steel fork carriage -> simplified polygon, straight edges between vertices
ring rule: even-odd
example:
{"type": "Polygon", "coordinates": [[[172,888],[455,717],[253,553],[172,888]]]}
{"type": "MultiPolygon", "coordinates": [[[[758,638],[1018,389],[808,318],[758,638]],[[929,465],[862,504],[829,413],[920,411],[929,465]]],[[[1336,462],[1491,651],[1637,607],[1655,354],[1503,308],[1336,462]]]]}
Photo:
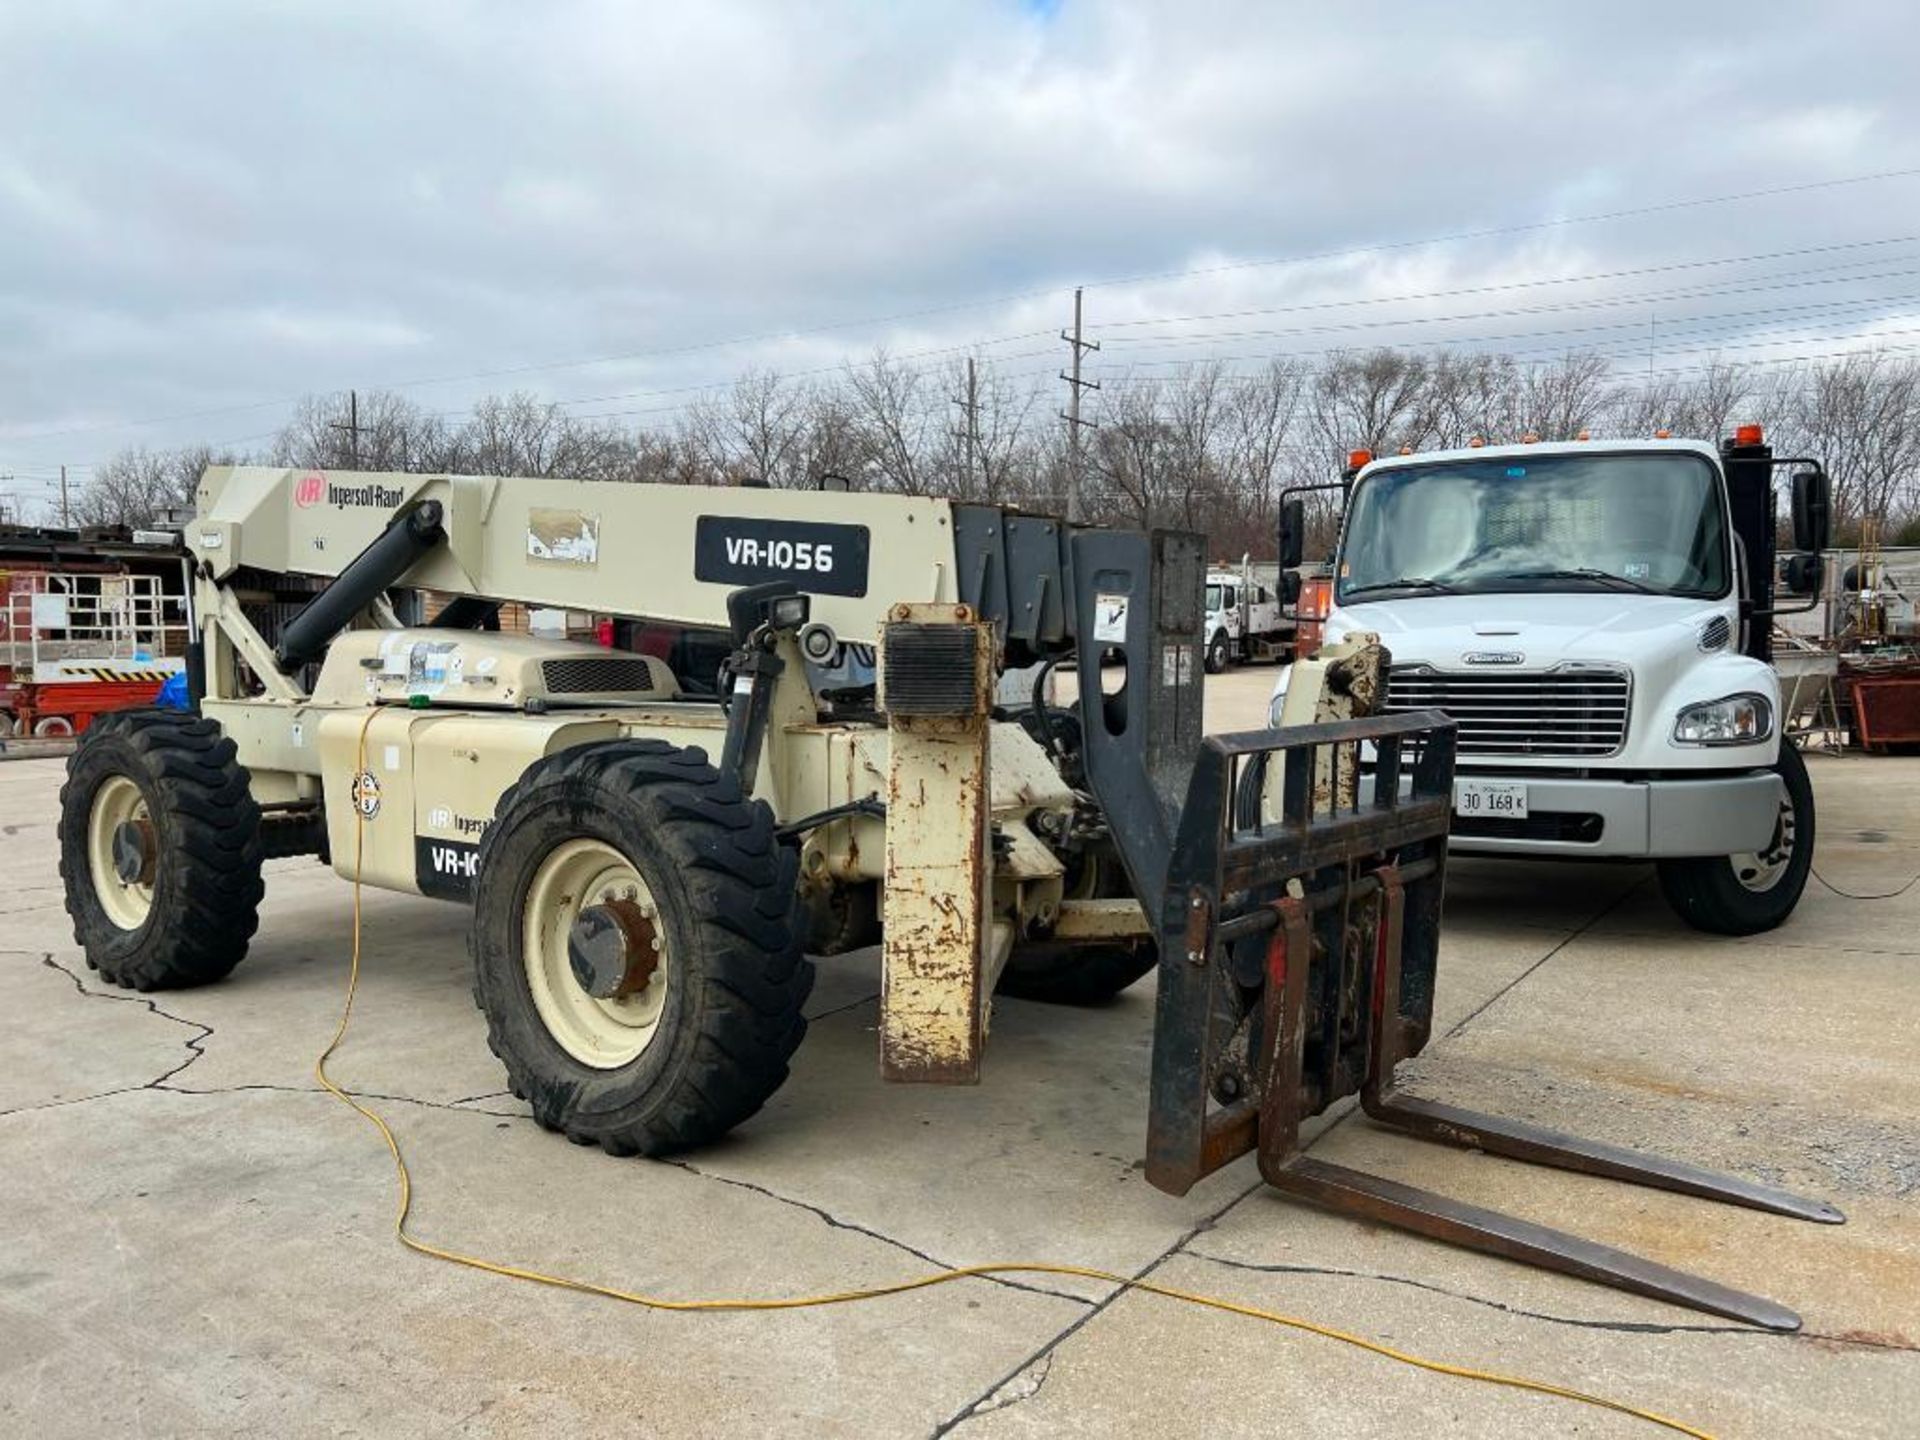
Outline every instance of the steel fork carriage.
{"type": "Polygon", "coordinates": [[[1678,1162],[1402,1094],[1395,1087],[1396,1066],[1420,1052],[1430,1035],[1454,757],[1454,724],[1436,711],[1207,738],[1201,745],[1170,861],[1159,923],[1161,958],[1146,1173],[1158,1187],[1182,1194],[1199,1178],[1253,1148],[1264,1180],[1280,1190],[1342,1212],[1776,1330],[1797,1330],[1800,1317],[1783,1306],[1560,1231],[1307,1156],[1300,1148],[1300,1122],[1353,1094],[1372,1120],[1428,1139],[1832,1224],[1844,1218],[1835,1207],[1678,1162]],[[1279,776],[1277,816],[1261,814],[1262,769],[1279,776]]]}

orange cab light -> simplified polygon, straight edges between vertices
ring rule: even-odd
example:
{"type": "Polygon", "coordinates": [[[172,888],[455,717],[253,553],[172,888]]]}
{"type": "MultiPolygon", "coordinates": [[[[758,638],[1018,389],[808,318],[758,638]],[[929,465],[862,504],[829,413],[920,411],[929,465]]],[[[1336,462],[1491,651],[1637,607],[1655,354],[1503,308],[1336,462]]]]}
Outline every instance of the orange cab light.
{"type": "Polygon", "coordinates": [[[1486,442],[1483,437],[1475,436],[1468,440],[1468,448],[1482,448],[1486,442]]]}
{"type": "Polygon", "coordinates": [[[1540,438],[1537,432],[1529,431],[1522,435],[1521,443],[1526,444],[1531,444],[1538,443],[1540,438]]]}
{"type": "Polygon", "coordinates": [[[1398,453],[1402,456],[1409,456],[1414,453],[1413,447],[1409,445],[1402,445],[1398,453]]]}
{"type": "Polygon", "coordinates": [[[1591,432],[1584,428],[1577,432],[1576,441],[1585,442],[1591,440],[1591,432]]]}
{"type": "Polygon", "coordinates": [[[1744,424],[1736,427],[1734,438],[1735,444],[1742,447],[1759,446],[1764,442],[1764,433],[1763,426],[1759,424],[1744,424]]]}
{"type": "Polygon", "coordinates": [[[1654,433],[1654,438],[1664,440],[1672,438],[1672,431],[1667,428],[1659,428],[1654,433]]]}
{"type": "Polygon", "coordinates": [[[1348,467],[1356,470],[1362,468],[1371,462],[1374,458],[1372,452],[1366,449],[1355,449],[1348,454],[1348,467]]]}

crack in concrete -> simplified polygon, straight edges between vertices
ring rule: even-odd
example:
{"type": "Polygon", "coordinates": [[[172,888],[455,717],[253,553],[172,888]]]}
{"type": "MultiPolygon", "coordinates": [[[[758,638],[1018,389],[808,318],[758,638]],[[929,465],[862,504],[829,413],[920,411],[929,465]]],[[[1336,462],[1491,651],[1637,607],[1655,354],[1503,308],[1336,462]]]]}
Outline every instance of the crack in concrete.
{"type": "Polygon", "coordinates": [[[196,1032],[182,1041],[189,1054],[181,1062],[148,1081],[143,1086],[126,1088],[157,1088],[182,1073],[204,1055],[203,1045],[214,1033],[213,1028],[162,1009],[156,1001],[141,993],[123,994],[88,990],[82,975],[56,960],[52,952],[42,952],[42,964],[66,976],[81,996],[102,1000],[139,1004],[158,1017],[196,1032]]]}
{"type": "MultiPolygon", "coordinates": [[[[399,1103],[463,1114],[513,1120],[531,1120],[531,1115],[524,1111],[503,1111],[482,1109],[461,1101],[436,1101],[410,1095],[360,1090],[342,1085],[341,1090],[353,1098],[399,1103]]],[[[301,1095],[329,1095],[322,1087],[279,1084],[267,1082],[249,1082],[240,1084],[194,1088],[160,1084],[152,1084],[137,1088],[163,1090],[169,1093],[190,1096],[206,1096],[255,1092],[268,1092],[301,1095]]]]}
{"type": "MultiPolygon", "coordinates": [[[[655,1162],[678,1169],[702,1179],[745,1190],[812,1214],[830,1227],[862,1235],[908,1254],[937,1269],[944,1270],[958,1268],[950,1262],[873,1228],[840,1218],[819,1205],[780,1193],[759,1184],[701,1169],[690,1161],[656,1157],[655,1162]]],[[[1095,1302],[1073,1293],[993,1275],[984,1275],[975,1278],[1011,1289],[1052,1298],[1064,1299],[1091,1308],[1095,1302]]]]}
{"type": "Polygon", "coordinates": [[[1587,1329],[1640,1334],[1697,1333],[1759,1335],[1777,1339],[1776,1334],[1737,1324],[1690,1324],[1596,1320],[1532,1310],[1430,1282],[1384,1272],[1292,1263],[1244,1261],[1192,1248],[1184,1253],[1193,1258],[1224,1267],[1258,1273],[1320,1276],[1366,1280],[1417,1289],[1489,1308],[1509,1315],[1587,1329]]]}
{"type": "MultiPolygon", "coordinates": [[[[215,1095],[262,1091],[306,1095],[326,1095],[321,1087],[260,1082],[193,1087],[172,1083],[205,1054],[204,1044],[215,1034],[214,1027],[171,1013],[145,994],[105,992],[89,989],[83,975],[56,959],[51,952],[40,952],[41,964],[67,977],[81,996],[97,1000],[139,1004],[156,1016],[196,1032],[182,1041],[189,1054],[180,1062],[147,1081],[75,1097],[42,1102],[0,1110],[0,1117],[70,1106],[147,1091],[159,1091],[186,1096],[215,1095]]],[[[508,1092],[492,1092],[446,1103],[409,1095],[342,1088],[349,1094],[359,1098],[406,1104],[502,1119],[527,1119],[525,1112],[491,1110],[474,1107],[472,1101],[491,1098],[508,1092]]]]}
{"type": "MultiPolygon", "coordinates": [[[[82,997],[143,1005],[150,1013],[196,1032],[183,1042],[190,1053],[179,1063],[146,1082],[87,1095],[0,1111],[0,1118],[29,1111],[75,1105],[145,1091],[157,1091],[186,1096],[207,1096],[254,1092],[326,1095],[321,1087],[255,1082],[232,1085],[190,1087],[170,1083],[204,1054],[204,1043],[215,1033],[213,1027],[168,1012],[145,995],[102,992],[88,989],[81,974],[57,961],[51,952],[41,953],[42,964],[67,976],[82,997]]],[[[705,1171],[686,1161],[661,1161],[700,1178],[746,1190],[813,1215],[831,1227],[857,1233],[902,1251],[939,1270],[957,1267],[903,1241],[866,1226],[839,1218],[825,1208],[781,1194],[761,1185],[705,1171]]],[[[510,1092],[496,1091],[447,1102],[429,1100],[415,1096],[340,1087],[355,1098],[413,1105],[456,1113],[512,1120],[532,1118],[523,1111],[503,1111],[479,1108],[472,1103],[510,1092]]],[[[1090,1307],[1095,1303],[1079,1295],[1000,1276],[981,1276],[988,1283],[1090,1307]]],[[[867,996],[826,1014],[870,1003],[875,996],[867,996]]]]}
{"type": "Polygon", "coordinates": [[[1837,1334],[1805,1330],[1793,1333],[1782,1333],[1739,1324],[1606,1321],[1533,1310],[1410,1277],[1381,1272],[1300,1264],[1244,1261],[1190,1248],[1185,1255],[1223,1267],[1259,1273],[1308,1275],[1366,1280],[1412,1288],[1483,1306],[1512,1316],[1579,1328],[1630,1334],[1704,1334],[1741,1336],[1770,1341],[1814,1341],[1872,1349],[1920,1352],[1920,1345],[1844,1333],[1837,1334]]]}
{"type": "MultiPolygon", "coordinates": [[[[1058,1348],[1121,1296],[1129,1293],[1131,1286],[1118,1287],[1084,1315],[1055,1335],[1001,1380],[932,1431],[930,1440],[939,1440],[974,1417],[1021,1402],[1038,1393],[1039,1386],[993,1403],[996,1397],[1024,1372],[1043,1361],[1049,1365],[1058,1348]]],[[[1570,932],[1565,934],[1543,955],[1448,1030],[1443,1038],[1457,1036],[1475,1019],[1632,897],[1647,882],[1643,879],[1629,885],[1570,932]]],[[[1176,1255],[1184,1254],[1226,1265],[1236,1263],[1187,1249],[1194,1238],[1210,1229],[1229,1212],[1265,1186],[1257,1181],[1183,1234],[1176,1242],[1131,1277],[1136,1281],[1144,1279],[1176,1255]]],[[[1362,1110],[1356,1102],[1301,1148],[1303,1153],[1322,1143],[1340,1126],[1362,1110]]],[[[1509,1313],[1556,1322],[1560,1317],[1515,1310],[1491,1301],[1479,1301],[1509,1313]]],[[[1669,1328],[1748,1332],[1745,1327],[1677,1326],[1669,1328]]],[[[1401,1277],[1367,1275],[1354,1271],[1356,1277],[1395,1281],[1401,1277]]],[[[1311,1273],[1338,1273],[1306,1267],[1296,1267],[1311,1273]]],[[[1474,1301],[1478,1298],[1461,1293],[1457,1298],[1474,1301]]],[[[1401,1283],[1416,1285],[1422,1283],[1408,1280],[1401,1283]]]]}
{"type": "Polygon", "coordinates": [[[1619,908],[1648,882],[1643,878],[1630,885],[1611,901],[1604,905],[1519,974],[1446,1031],[1444,1038],[1455,1038],[1473,1021],[1510,993],[1570,945],[1584,936],[1605,917],[1619,908]]]}
{"type": "Polygon", "coordinates": [[[1051,1372],[1055,1356],[1050,1353],[1039,1362],[1037,1374],[1032,1374],[1031,1383],[1026,1383],[1030,1371],[1023,1371],[997,1389],[989,1400],[976,1406],[967,1418],[976,1418],[1035,1398],[1043,1387],[1051,1372]]]}
{"type": "MultiPolygon", "coordinates": [[[[1133,1284],[1119,1285],[1081,1316],[1054,1335],[1012,1369],[931,1431],[929,1440],[939,1440],[976,1416],[1024,1402],[1039,1392],[1038,1384],[1024,1394],[1012,1395],[996,1404],[990,1403],[1028,1370],[1045,1361],[1050,1371],[1052,1358],[1062,1345],[1124,1295],[1132,1293],[1133,1284]]],[[[1217,1209],[1202,1216],[1163,1251],[1133,1273],[1130,1282],[1143,1281],[1182,1250],[1198,1235],[1210,1229],[1229,1211],[1265,1185],[1257,1180],[1231,1197],[1217,1209]]]]}
{"type": "Polygon", "coordinates": [[[805,1018],[810,1026],[819,1021],[872,1003],[880,998],[880,992],[876,990],[871,994],[805,1018]]]}

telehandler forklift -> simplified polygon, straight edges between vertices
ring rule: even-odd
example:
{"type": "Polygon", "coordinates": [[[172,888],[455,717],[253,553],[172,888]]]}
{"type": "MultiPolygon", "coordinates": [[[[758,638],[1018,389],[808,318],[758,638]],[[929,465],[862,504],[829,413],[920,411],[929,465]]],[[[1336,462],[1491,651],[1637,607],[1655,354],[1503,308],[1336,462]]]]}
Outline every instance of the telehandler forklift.
{"type": "Polygon", "coordinates": [[[1199,536],[1084,528],[1012,509],[888,495],[214,466],[204,474],[187,540],[196,580],[191,712],[123,712],[81,737],[61,796],[60,861],[77,940],[104,979],[141,990],[218,981],[242,959],[258,921],[264,859],[313,853],[358,882],[468,904],[475,995],[511,1088],[542,1125],[615,1155],[658,1154],[707,1143],[754,1114],[783,1081],[802,1034],[813,954],[881,943],[879,1070],[887,1081],[965,1083],[978,1079],[994,995],[1099,1002],[1158,969],[1146,1174],[1174,1194],[1250,1149],[1272,1185],[1329,1207],[1779,1330],[1798,1327],[1792,1310],[1573,1236],[1306,1156],[1299,1122],[1353,1095],[1377,1121],[1450,1143],[1834,1223],[1833,1207],[1688,1166],[1397,1093],[1394,1069],[1430,1036],[1455,730],[1439,712],[1374,716],[1387,654],[1362,635],[1297,667],[1280,729],[1201,738],[1205,553],[1199,536]],[[726,632],[719,677],[679,674],[658,655],[501,632],[503,601],[726,632]],[[1072,659],[1079,669],[1078,705],[994,708],[998,672],[1072,659]],[[452,597],[427,625],[400,623],[422,591],[452,597]]]}

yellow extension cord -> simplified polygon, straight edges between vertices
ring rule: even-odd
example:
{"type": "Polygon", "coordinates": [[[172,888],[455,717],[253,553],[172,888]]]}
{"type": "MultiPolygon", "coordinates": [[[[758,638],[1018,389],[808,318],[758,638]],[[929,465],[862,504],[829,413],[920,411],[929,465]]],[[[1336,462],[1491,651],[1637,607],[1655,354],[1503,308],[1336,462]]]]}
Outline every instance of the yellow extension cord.
{"type": "MultiPolygon", "coordinates": [[[[322,1087],[376,1127],[392,1157],[399,1188],[393,1234],[400,1244],[417,1254],[486,1273],[601,1297],[660,1311],[767,1311],[800,1309],[889,1297],[966,1279],[1018,1274],[1079,1277],[1312,1334],[1436,1374],[1466,1379],[1560,1398],[1634,1417],[1696,1440],[1716,1440],[1708,1432],[1671,1417],[1602,1396],[1547,1382],[1430,1359],[1302,1318],[1086,1266],[1040,1262],[1004,1262],[942,1269],[891,1284],[812,1295],[775,1297],[679,1299],[649,1295],[470,1255],[417,1238],[406,1229],[412,1202],[412,1180],[399,1143],[385,1119],[334,1082],[325,1068],[347,1034],[358,984],[362,946],[362,867],[365,819],[357,809],[351,962],[345,1000],[336,1031],[315,1062],[314,1075],[322,1087]]],[[[377,707],[360,728],[358,768],[365,771],[366,736],[377,707]]]]}

